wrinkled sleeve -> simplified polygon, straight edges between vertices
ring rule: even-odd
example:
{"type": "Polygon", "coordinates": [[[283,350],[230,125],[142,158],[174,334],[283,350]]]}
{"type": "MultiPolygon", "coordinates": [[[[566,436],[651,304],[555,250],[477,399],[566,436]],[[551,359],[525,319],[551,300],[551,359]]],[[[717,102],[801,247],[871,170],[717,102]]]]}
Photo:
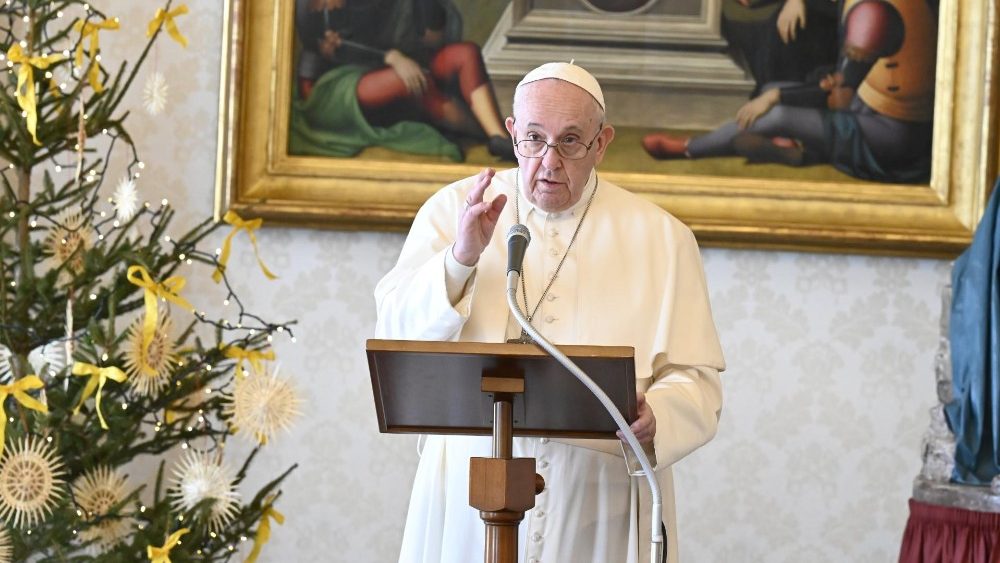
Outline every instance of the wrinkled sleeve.
{"type": "Polygon", "coordinates": [[[656,433],[654,439],[655,465],[657,469],[672,465],[712,439],[716,433],[722,406],[722,388],[718,369],[706,366],[669,366],[646,391],[646,398],[656,418],[656,433]]]}
{"type": "Polygon", "coordinates": [[[377,318],[375,334],[377,338],[424,340],[456,340],[465,322],[468,318],[475,273],[471,275],[464,294],[453,306],[448,296],[446,277],[446,256],[454,242],[460,210],[461,193],[457,188],[449,187],[432,196],[419,210],[404,245],[396,265],[377,285],[375,291],[377,318]]]}
{"type": "Polygon", "coordinates": [[[696,241],[688,228],[676,225],[671,234],[675,244],[660,312],[652,358],[651,379],[647,379],[646,399],[656,418],[656,433],[653,441],[657,468],[670,466],[713,438],[717,430],[722,407],[722,388],[719,373],[726,368],[711,310],[703,266],[696,241]]]}

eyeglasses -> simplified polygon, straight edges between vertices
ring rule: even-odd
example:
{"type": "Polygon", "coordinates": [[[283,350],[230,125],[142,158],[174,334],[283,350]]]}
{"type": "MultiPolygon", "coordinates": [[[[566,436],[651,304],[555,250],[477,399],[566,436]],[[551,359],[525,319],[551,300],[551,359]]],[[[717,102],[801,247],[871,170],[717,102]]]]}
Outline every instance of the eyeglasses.
{"type": "Polygon", "coordinates": [[[561,157],[571,160],[581,159],[586,156],[603,129],[602,123],[597,132],[593,138],[589,143],[585,144],[577,140],[565,140],[554,144],[550,144],[543,140],[525,139],[514,143],[517,153],[521,156],[527,158],[539,158],[544,157],[549,148],[555,148],[561,157]]]}

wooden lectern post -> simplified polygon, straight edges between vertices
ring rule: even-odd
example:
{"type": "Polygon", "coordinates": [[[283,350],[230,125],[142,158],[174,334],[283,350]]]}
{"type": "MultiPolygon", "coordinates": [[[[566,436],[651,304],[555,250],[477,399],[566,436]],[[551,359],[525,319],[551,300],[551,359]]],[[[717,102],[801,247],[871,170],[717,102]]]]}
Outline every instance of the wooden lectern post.
{"type": "Polygon", "coordinates": [[[485,548],[485,563],[517,563],[517,553],[518,527],[526,511],[534,507],[536,495],[544,490],[544,479],[535,473],[535,458],[512,458],[513,423],[512,408],[514,394],[524,393],[524,375],[495,376],[487,375],[482,376],[481,391],[494,395],[493,409],[492,458],[470,458],[469,502],[472,507],[478,509],[486,527],[485,548]]]}

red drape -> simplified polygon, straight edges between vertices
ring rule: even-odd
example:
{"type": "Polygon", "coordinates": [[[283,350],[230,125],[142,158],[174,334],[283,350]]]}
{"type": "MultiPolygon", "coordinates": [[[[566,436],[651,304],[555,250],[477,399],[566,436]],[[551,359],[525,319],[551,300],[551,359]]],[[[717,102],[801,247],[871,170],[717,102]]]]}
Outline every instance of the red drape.
{"type": "Polygon", "coordinates": [[[1000,513],[986,513],[928,504],[910,499],[910,514],[902,541],[899,563],[1000,563],[1000,513]]]}

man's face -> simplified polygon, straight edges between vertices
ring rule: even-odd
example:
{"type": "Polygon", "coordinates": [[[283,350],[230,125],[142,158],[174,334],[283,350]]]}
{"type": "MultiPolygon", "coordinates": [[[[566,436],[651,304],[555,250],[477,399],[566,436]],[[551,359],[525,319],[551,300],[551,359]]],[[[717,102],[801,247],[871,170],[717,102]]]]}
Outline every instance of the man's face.
{"type": "Polygon", "coordinates": [[[528,201],[547,212],[555,212],[567,209],[579,201],[586,187],[592,170],[601,160],[614,135],[614,128],[602,124],[602,113],[596,101],[583,89],[559,79],[545,79],[520,86],[515,102],[514,117],[507,117],[506,126],[513,140],[537,139],[552,144],[572,140],[586,144],[594,140],[593,146],[583,158],[575,160],[565,159],[556,148],[550,147],[541,158],[527,158],[517,154],[522,194],[528,201]]]}

